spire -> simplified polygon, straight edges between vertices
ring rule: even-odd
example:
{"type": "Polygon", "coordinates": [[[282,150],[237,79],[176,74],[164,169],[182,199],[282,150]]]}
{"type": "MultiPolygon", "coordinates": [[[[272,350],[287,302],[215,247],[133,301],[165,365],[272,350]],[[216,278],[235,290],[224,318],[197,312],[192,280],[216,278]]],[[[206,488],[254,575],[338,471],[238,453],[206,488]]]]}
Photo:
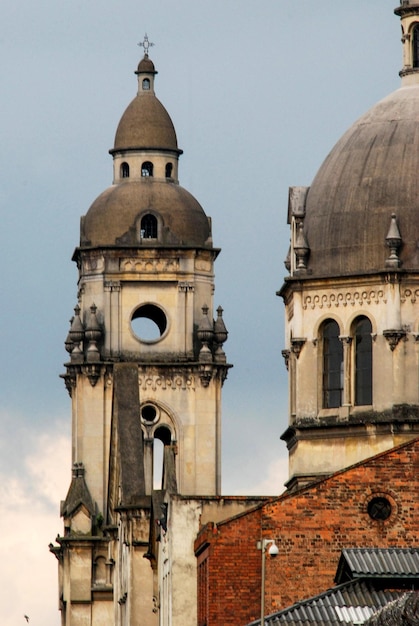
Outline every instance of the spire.
{"type": "Polygon", "coordinates": [[[389,230],[386,239],[386,243],[390,250],[390,255],[385,263],[386,267],[397,268],[401,267],[401,262],[398,256],[398,252],[402,244],[402,240],[398,226],[397,221],[396,213],[392,213],[391,220],[389,230]]]}
{"type": "Polygon", "coordinates": [[[61,516],[66,517],[72,517],[81,506],[85,507],[90,515],[93,516],[95,509],[95,505],[88,488],[85,479],[85,470],[82,462],[74,463],[72,471],[72,480],[65,500],[61,504],[61,516]]]}

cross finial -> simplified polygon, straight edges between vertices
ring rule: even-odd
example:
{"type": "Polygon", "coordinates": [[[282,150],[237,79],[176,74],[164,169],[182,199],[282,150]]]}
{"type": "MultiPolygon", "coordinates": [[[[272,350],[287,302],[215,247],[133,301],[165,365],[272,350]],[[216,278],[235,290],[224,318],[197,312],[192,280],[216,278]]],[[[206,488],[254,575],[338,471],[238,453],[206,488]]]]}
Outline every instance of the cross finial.
{"type": "Polygon", "coordinates": [[[147,33],[145,33],[144,39],[143,41],[138,43],[137,45],[144,48],[144,50],[145,56],[149,57],[148,56],[149,47],[154,46],[154,43],[153,43],[149,41],[147,33]]]}

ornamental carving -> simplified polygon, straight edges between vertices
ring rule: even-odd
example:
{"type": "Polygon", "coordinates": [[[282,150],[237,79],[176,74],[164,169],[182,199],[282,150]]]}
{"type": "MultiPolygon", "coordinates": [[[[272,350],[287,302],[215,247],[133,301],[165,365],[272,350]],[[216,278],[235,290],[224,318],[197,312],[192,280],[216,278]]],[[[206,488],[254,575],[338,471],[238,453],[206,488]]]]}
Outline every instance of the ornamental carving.
{"type": "Polygon", "coordinates": [[[412,304],[416,303],[419,299],[419,289],[412,290],[407,288],[402,291],[401,296],[401,301],[403,304],[406,300],[410,300],[412,304]]]}
{"type": "Polygon", "coordinates": [[[403,329],[392,329],[388,330],[384,330],[383,333],[384,336],[388,342],[391,350],[393,352],[399,343],[402,338],[406,342],[406,331],[403,329]]]}
{"type": "Polygon", "coordinates": [[[304,298],[303,307],[305,309],[325,308],[355,306],[355,305],[360,306],[365,304],[379,304],[381,301],[385,303],[384,292],[381,288],[376,290],[354,291],[327,293],[321,295],[317,294],[313,296],[308,295],[304,298]]]}
{"type": "Polygon", "coordinates": [[[180,281],[178,284],[178,288],[179,292],[194,292],[195,290],[194,284],[190,282],[184,281],[180,281]]]}
{"type": "Polygon", "coordinates": [[[147,375],[139,374],[139,386],[142,391],[150,390],[154,391],[161,390],[195,390],[195,379],[193,375],[182,374],[166,375],[147,375]]]}
{"type": "Polygon", "coordinates": [[[300,355],[302,349],[306,341],[306,338],[292,338],[291,341],[291,351],[296,357],[298,359],[300,355]]]}
{"type": "Polygon", "coordinates": [[[120,265],[121,271],[128,272],[148,273],[167,272],[177,272],[179,269],[179,258],[173,259],[156,258],[138,259],[134,258],[132,259],[122,259],[120,265]]]}

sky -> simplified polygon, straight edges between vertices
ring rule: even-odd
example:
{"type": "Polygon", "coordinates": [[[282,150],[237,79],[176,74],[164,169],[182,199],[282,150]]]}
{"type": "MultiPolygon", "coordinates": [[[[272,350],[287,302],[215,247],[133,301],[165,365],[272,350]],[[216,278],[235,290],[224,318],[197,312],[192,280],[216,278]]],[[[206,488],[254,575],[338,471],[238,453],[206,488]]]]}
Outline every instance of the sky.
{"type": "Polygon", "coordinates": [[[234,364],[223,390],[223,494],[279,494],[287,477],[287,450],[280,438],[288,422],[287,375],[281,353],[284,346],[282,301],[275,295],[283,282],[289,237],[286,221],[288,186],[308,186],[324,158],[345,130],[368,108],[400,85],[401,52],[399,19],[393,15],[395,0],[302,0],[291,2],[280,0],[152,0],[87,0],[23,0],[1,6],[0,63],[1,88],[0,213],[1,304],[0,335],[3,356],[0,362],[0,623],[4,626],[24,626],[28,614],[31,626],[58,626],[56,562],[47,547],[62,530],[58,503],[65,498],[71,476],[70,441],[70,400],[59,376],[67,356],[63,345],[77,296],[77,272],[71,256],[79,240],[79,218],[112,180],[112,161],[109,153],[119,119],[136,92],[135,70],[143,50],[137,46],[147,32],[154,45],[149,53],[157,68],[156,92],[174,122],[182,154],[179,171],[180,184],[191,192],[212,218],[214,245],[223,249],[216,263],[215,308],[221,303],[230,337],[224,346],[229,362],[234,364]]]}

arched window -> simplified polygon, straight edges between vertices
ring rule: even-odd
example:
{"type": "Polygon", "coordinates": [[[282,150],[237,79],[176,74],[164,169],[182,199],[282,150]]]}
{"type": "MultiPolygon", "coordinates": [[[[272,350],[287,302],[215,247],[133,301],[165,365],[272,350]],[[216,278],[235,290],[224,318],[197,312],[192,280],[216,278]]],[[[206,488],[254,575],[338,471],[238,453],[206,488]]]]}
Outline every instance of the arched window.
{"type": "Polygon", "coordinates": [[[324,323],[322,335],[323,345],[323,408],[335,408],[342,405],[343,383],[343,346],[339,336],[340,333],[338,324],[333,320],[329,320],[324,323]]]}
{"type": "Polygon", "coordinates": [[[123,162],[120,167],[120,174],[121,178],[128,178],[130,175],[130,171],[129,164],[125,162],[123,162]]]}
{"type": "Polygon", "coordinates": [[[150,90],[150,80],[148,78],[144,78],[142,82],[142,86],[144,91],[146,91],[150,90]]]}
{"type": "Polygon", "coordinates": [[[141,238],[148,239],[157,239],[158,233],[158,224],[157,219],[154,215],[150,214],[145,214],[141,220],[141,238]]]}
{"type": "Polygon", "coordinates": [[[355,320],[353,333],[354,341],[355,386],[355,405],[372,405],[372,326],[370,320],[366,317],[362,316],[355,320]]]}
{"type": "Polygon", "coordinates": [[[413,29],[412,36],[413,56],[413,68],[419,68],[419,24],[416,24],[413,29]]]}
{"type": "Polygon", "coordinates": [[[153,176],[153,164],[150,162],[146,161],[145,163],[144,161],[141,167],[141,175],[144,177],[149,177],[153,176]]]}
{"type": "Polygon", "coordinates": [[[172,163],[167,163],[165,168],[165,172],[166,178],[171,178],[172,174],[172,171],[173,167],[172,163]]]}
{"type": "Polygon", "coordinates": [[[156,429],[154,434],[153,457],[153,481],[154,489],[163,489],[165,476],[164,474],[166,457],[165,450],[171,443],[171,433],[169,429],[163,425],[156,429]]]}

